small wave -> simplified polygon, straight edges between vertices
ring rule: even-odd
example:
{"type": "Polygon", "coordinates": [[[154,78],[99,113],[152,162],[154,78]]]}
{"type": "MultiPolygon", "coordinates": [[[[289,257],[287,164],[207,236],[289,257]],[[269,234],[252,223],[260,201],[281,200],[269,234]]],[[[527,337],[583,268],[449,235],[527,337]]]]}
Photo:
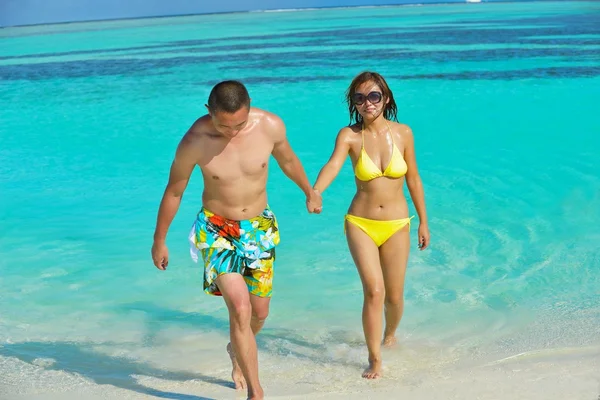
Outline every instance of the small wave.
{"type": "Polygon", "coordinates": [[[523,352],[494,361],[484,365],[485,366],[492,366],[512,362],[526,360],[531,360],[535,359],[538,360],[546,358],[557,358],[557,356],[590,356],[595,353],[600,355],[600,347],[596,346],[589,346],[585,347],[576,347],[554,348],[535,350],[523,352]]]}

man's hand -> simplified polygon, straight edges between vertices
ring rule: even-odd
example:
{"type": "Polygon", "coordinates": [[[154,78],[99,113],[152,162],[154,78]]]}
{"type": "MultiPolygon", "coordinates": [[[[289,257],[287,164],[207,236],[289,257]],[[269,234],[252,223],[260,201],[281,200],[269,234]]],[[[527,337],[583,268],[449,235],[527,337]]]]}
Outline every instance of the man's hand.
{"type": "Polygon", "coordinates": [[[153,262],[156,267],[161,270],[166,270],[168,264],[168,260],[169,256],[168,253],[168,249],[164,241],[157,241],[155,240],[152,247],[151,251],[152,257],[153,262]]]}
{"type": "Polygon", "coordinates": [[[322,197],[319,191],[313,189],[312,188],[309,194],[306,199],[306,206],[309,213],[314,213],[318,214],[321,213],[322,209],[322,197]]]}
{"type": "Polygon", "coordinates": [[[429,246],[430,242],[430,235],[429,231],[428,226],[427,224],[420,223],[418,230],[418,247],[422,250],[423,250],[429,246]]]}

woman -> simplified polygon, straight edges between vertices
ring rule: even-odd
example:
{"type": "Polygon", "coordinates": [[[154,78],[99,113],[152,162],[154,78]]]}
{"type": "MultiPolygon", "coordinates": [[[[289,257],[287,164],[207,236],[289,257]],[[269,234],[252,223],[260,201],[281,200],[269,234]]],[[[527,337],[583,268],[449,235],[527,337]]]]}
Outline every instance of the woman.
{"type": "Polygon", "coordinates": [[[345,218],[345,229],[348,245],[362,282],[364,297],[362,317],[363,327],[369,355],[369,366],[362,375],[365,379],[376,379],[382,375],[381,343],[383,335],[383,346],[391,346],[396,343],[395,332],[403,314],[403,296],[406,267],[409,253],[409,231],[412,217],[408,217],[408,205],[403,193],[403,185],[405,180],[419,217],[418,246],[422,250],[428,247],[430,238],[422,184],[417,168],[412,131],[407,125],[396,122],[397,107],[392,93],[384,78],[376,72],[363,72],[354,78],[346,94],[350,115],[351,125],[340,130],[337,136],[334,150],[329,160],[320,171],[314,188],[322,194],[338,174],[349,154],[353,165],[357,190],[345,218]],[[385,305],[385,331],[383,325],[382,314],[385,305]]]}

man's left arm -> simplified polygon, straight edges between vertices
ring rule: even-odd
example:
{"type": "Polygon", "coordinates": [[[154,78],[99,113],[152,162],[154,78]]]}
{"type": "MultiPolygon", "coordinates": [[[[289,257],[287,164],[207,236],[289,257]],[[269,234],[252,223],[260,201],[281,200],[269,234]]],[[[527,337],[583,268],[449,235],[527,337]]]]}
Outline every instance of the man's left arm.
{"type": "Polygon", "coordinates": [[[306,197],[308,211],[312,212],[321,207],[321,197],[312,187],[309,181],[303,166],[299,159],[293,150],[287,138],[285,126],[282,120],[274,115],[268,117],[270,126],[274,140],[274,146],[272,154],[283,172],[289,178],[303,191],[306,197]]]}

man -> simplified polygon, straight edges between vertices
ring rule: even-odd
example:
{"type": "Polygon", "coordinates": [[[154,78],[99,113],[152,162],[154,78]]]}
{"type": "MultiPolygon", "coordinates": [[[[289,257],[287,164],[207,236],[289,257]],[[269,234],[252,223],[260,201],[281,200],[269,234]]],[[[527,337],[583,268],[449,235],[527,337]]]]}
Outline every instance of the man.
{"type": "Polygon", "coordinates": [[[257,351],[255,336],[261,329],[268,314],[272,283],[275,248],[279,242],[278,224],[274,214],[267,204],[266,188],[269,158],[273,155],[283,172],[305,192],[307,209],[310,213],[320,210],[322,197],[312,189],[301,163],[287,141],[284,122],[276,115],[250,106],[250,98],[244,85],[236,81],[224,81],[213,87],[208,100],[208,114],[198,119],[183,137],[179,144],[171,167],[169,179],[159,209],[152,251],[153,262],[158,269],[166,270],[169,258],[165,241],[168,229],[179,207],[184,190],[196,165],[200,167],[204,182],[202,205],[189,237],[192,257],[196,261],[200,252],[204,263],[204,289],[206,293],[223,297],[228,308],[230,324],[230,342],[227,347],[233,366],[232,376],[236,389],[248,388],[248,399],[263,399],[263,391],[259,381],[257,351]]]}

